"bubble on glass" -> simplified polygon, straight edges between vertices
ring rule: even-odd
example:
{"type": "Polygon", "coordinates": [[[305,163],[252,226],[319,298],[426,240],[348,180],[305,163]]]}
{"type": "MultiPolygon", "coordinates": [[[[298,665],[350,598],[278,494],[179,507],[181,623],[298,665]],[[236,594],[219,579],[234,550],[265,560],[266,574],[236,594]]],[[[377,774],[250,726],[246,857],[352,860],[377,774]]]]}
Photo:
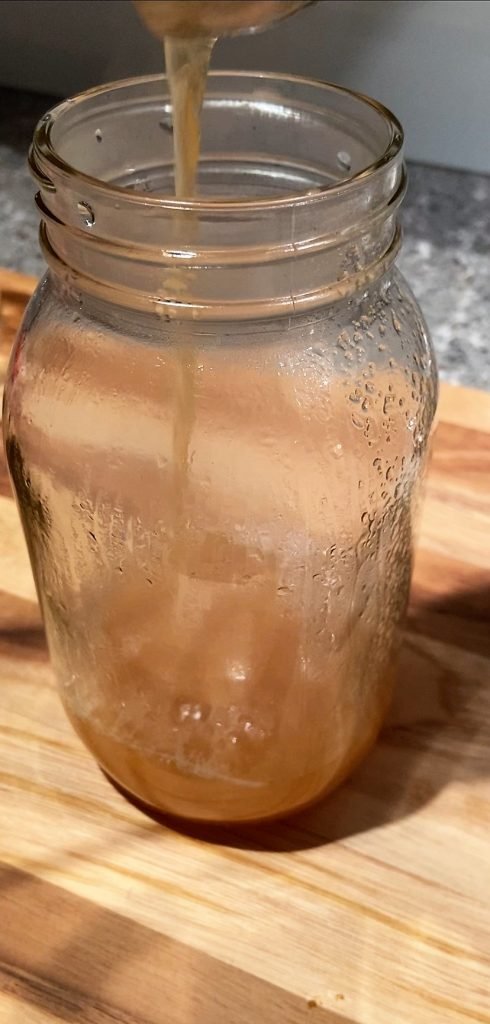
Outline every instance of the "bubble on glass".
{"type": "Polygon", "coordinates": [[[352,166],[352,162],[351,155],[346,151],[342,150],[337,153],[337,164],[341,169],[346,171],[350,171],[352,166]]]}
{"type": "Polygon", "coordinates": [[[90,228],[94,225],[95,221],[95,215],[93,210],[89,204],[85,201],[79,201],[77,204],[77,210],[81,218],[84,225],[90,228]]]}
{"type": "Polygon", "coordinates": [[[344,328],[340,333],[338,337],[337,342],[340,347],[345,350],[350,343],[350,336],[348,332],[344,328]]]}
{"type": "Polygon", "coordinates": [[[401,334],[402,330],[400,321],[399,321],[394,310],[392,310],[392,320],[393,326],[395,330],[398,334],[401,334]]]}

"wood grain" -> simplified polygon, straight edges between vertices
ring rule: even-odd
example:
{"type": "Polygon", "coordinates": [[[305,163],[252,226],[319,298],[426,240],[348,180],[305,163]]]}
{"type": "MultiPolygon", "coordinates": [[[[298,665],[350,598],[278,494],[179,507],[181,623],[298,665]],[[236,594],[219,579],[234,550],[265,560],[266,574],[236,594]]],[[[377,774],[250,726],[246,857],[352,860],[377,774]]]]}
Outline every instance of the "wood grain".
{"type": "MultiPolygon", "coordinates": [[[[465,1024],[490,1022],[490,758],[490,396],[443,387],[437,432],[423,515],[406,639],[392,713],[378,745],[349,783],[321,805],[288,822],[255,829],[183,832],[148,817],[118,794],[99,771],[66,722],[53,685],[29,567],[3,465],[0,482],[0,1024],[45,1024],[63,1021],[96,1024],[292,1024],[465,1024]]],[[[14,326],[30,288],[26,282],[8,298],[0,353],[5,364],[14,326]]]]}

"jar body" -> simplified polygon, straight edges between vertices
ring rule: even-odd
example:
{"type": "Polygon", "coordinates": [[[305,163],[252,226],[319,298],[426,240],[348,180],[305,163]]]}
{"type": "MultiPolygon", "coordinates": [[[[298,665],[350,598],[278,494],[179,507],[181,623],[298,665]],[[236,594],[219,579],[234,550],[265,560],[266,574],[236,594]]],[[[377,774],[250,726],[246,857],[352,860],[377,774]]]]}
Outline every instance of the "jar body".
{"type": "Polygon", "coordinates": [[[250,821],[287,814],[313,801],[345,777],[375,739],[389,701],[410,580],[414,507],[436,401],[436,379],[430,344],[416,305],[399,272],[391,270],[362,292],[305,315],[257,321],[179,326],[153,314],[132,314],[83,298],[49,274],[31,303],[13,353],[5,395],[4,429],[8,458],[43,610],[50,651],[65,708],[78,733],[109,775],[143,802],[174,815],[216,821],[250,821]]]}

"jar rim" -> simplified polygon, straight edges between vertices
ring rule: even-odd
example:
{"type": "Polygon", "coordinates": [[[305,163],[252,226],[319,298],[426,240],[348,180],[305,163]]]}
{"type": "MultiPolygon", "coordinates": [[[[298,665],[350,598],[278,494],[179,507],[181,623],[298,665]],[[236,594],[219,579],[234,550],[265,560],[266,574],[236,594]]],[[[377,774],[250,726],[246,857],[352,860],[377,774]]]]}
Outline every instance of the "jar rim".
{"type": "Polygon", "coordinates": [[[324,91],[324,95],[339,95],[351,98],[379,114],[389,129],[389,139],[382,153],[365,167],[337,182],[319,185],[313,190],[303,190],[273,197],[256,196],[252,199],[236,196],[217,199],[201,196],[183,199],[135,191],[91,175],[68,163],[59,153],[53,142],[53,131],[59,118],[78,104],[116,90],[123,90],[160,81],[165,84],[168,77],[164,74],[135,76],[96,86],[63,101],[52,108],[36,125],[29,161],[32,173],[49,192],[56,187],[46,175],[45,161],[64,177],[87,185],[108,197],[113,195],[116,199],[122,195],[135,206],[153,207],[160,210],[215,214],[233,211],[239,213],[282,210],[309,203],[314,204],[322,198],[345,195],[391,163],[400,155],[404,140],[403,128],[394,114],[380,102],[358,91],[319,79],[289,74],[259,71],[233,70],[211,70],[209,77],[216,80],[232,76],[262,83],[277,82],[299,86],[312,86],[324,91]],[[36,159],[40,155],[44,164],[41,170],[36,159]]]}

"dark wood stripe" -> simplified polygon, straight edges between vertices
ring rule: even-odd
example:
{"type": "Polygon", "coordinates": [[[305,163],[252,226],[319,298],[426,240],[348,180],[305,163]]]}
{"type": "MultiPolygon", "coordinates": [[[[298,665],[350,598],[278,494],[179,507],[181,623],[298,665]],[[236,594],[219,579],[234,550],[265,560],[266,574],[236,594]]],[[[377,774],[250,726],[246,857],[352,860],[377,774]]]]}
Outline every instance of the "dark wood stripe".
{"type": "MultiPolygon", "coordinates": [[[[455,601],[455,607],[449,603],[446,607],[418,607],[415,612],[411,613],[409,620],[409,627],[412,631],[430,638],[452,645],[484,657],[490,657],[490,609],[487,605],[486,611],[472,613],[471,608],[463,605],[459,610],[457,605],[458,597],[464,599],[464,595],[454,595],[455,601]]],[[[484,593],[482,600],[490,600],[488,593],[484,593]]]]}
{"type": "Polygon", "coordinates": [[[0,653],[21,660],[47,660],[47,649],[44,629],[39,608],[37,602],[27,600],[0,590],[0,653]]]}
{"type": "Polygon", "coordinates": [[[248,1024],[270,1021],[276,1024],[349,1024],[350,1019],[320,1005],[314,993],[303,999],[133,921],[15,868],[5,868],[0,874],[3,912],[0,933],[0,989],[19,999],[19,1022],[29,1022],[29,1005],[54,1014],[62,1020],[80,1024],[248,1024]]]}
{"type": "Polygon", "coordinates": [[[450,423],[440,422],[437,427],[432,453],[430,468],[430,478],[437,474],[450,475],[460,486],[462,482],[470,487],[483,488],[486,496],[488,496],[488,483],[490,468],[490,434],[450,423]]]}

